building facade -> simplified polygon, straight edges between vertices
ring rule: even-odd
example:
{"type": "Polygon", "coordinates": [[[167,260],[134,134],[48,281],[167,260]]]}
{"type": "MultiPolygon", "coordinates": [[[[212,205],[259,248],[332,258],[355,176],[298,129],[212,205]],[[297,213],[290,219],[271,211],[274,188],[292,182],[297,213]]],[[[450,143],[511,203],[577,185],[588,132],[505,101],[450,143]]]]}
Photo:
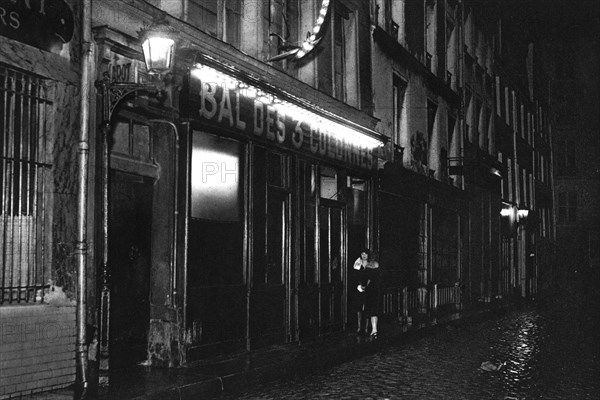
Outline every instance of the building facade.
{"type": "Polygon", "coordinates": [[[77,136],[79,122],[77,110],[79,106],[79,59],[80,39],[75,24],[78,10],[72,2],[57,1],[53,4],[2,1],[0,7],[3,17],[0,26],[0,168],[0,256],[0,399],[20,393],[70,385],[75,379],[75,345],[76,309],[72,291],[65,294],[61,288],[73,289],[75,265],[73,256],[76,246],[77,172],[77,136]]]}
{"type": "MultiPolygon", "coordinates": [[[[92,382],[110,386],[111,371],[140,363],[172,367],[226,353],[249,351],[266,346],[292,344],[355,328],[349,301],[349,274],[360,249],[368,247],[378,253],[385,284],[382,293],[382,318],[403,323],[502,299],[535,296],[541,263],[542,236],[552,241],[552,233],[551,150],[545,104],[501,58],[502,16],[498,10],[453,0],[417,1],[252,1],[89,1],[66,3],[61,15],[72,15],[73,35],[60,34],[61,43],[41,50],[18,32],[2,31],[2,160],[2,316],[14,315],[14,326],[24,326],[29,310],[62,310],[70,319],[63,381],[21,385],[21,372],[13,372],[0,397],[71,384],[75,378],[75,353],[88,356],[77,361],[92,382]],[[138,31],[158,20],[177,33],[173,70],[156,77],[147,72],[138,31]],[[47,87],[53,90],[44,96],[27,92],[47,87]]],[[[522,69],[536,60],[526,57],[513,61],[522,69]]],[[[39,366],[42,374],[57,367],[50,362],[39,366]]],[[[25,335],[17,335],[23,348],[32,341],[25,335]]],[[[31,4],[17,2],[19,15],[31,4]]],[[[3,375],[14,366],[2,360],[3,375]]]]}
{"type": "Polygon", "coordinates": [[[588,52],[598,41],[598,25],[579,36],[571,34],[561,35],[556,40],[544,42],[545,61],[549,64],[550,102],[553,112],[553,126],[554,166],[556,229],[557,243],[561,244],[557,251],[557,269],[555,273],[557,282],[583,273],[598,278],[599,262],[599,227],[598,200],[600,196],[599,164],[596,155],[600,145],[598,134],[599,124],[597,112],[599,102],[597,69],[598,71],[598,52],[588,52]],[[573,62],[584,58],[588,61],[584,64],[573,62]]]}
{"type": "Polygon", "coordinates": [[[496,26],[494,72],[495,76],[494,95],[495,112],[494,117],[496,130],[498,159],[504,166],[505,172],[501,189],[502,206],[501,215],[501,290],[505,295],[511,288],[523,297],[533,297],[537,294],[540,277],[549,277],[554,264],[554,209],[552,169],[552,133],[549,113],[546,65],[543,61],[542,48],[535,40],[533,25],[517,18],[511,6],[499,11],[499,20],[496,26]],[[519,29],[505,21],[509,20],[519,25],[519,29]]]}

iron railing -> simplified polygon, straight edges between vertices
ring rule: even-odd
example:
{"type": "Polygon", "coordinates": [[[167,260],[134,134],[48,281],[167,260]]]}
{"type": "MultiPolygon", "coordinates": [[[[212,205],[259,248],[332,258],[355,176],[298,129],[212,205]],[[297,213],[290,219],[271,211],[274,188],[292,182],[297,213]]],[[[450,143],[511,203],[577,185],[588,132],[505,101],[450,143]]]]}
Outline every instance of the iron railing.
{"type": "Polygon", "coordinates": [[[462,287],[458,283],[448,286],[443,286],[435,284],[429,289],[424,287],[412,289],[407,287],[399,288],[393,287],[385,288],[382,292],[382,316],[402,322],[409,322],[413,316],[440,312],[460,310],[463,302],[462,293],[462,287]]]}
{"type": "Polygon", "coordinates": [[[0,273],[0,304],[42,301],[41,292],[45,285],[45,272],[46,214],[44,197],[46,192],[46,184],[51,167],[47,159],[47,143],[48,117],[52,103],[49,99],[47,86],[41,78],[0,65],[0,273]]]}

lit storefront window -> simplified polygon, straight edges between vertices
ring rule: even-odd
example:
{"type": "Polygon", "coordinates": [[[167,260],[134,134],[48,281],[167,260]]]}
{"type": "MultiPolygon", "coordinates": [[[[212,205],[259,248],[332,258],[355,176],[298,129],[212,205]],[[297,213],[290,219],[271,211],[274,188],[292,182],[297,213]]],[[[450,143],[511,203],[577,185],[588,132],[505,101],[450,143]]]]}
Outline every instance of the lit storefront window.
{"type": "Polygon", "coordinates": [[[193,136],[192,145],[192,174],[191,215],[195,218],[222,221],[238,221],[240,217],[240,196],[241,192],[240,161],[241,146],[237,142],[208,134],[196,132],[193,136]]]}

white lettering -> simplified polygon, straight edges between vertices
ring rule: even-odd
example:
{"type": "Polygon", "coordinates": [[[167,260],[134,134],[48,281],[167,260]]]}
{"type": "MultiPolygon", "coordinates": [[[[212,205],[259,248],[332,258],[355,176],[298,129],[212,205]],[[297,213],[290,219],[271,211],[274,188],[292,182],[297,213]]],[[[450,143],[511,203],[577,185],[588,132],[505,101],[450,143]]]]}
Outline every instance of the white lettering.
{"type": "Polygon", "coordinates": [[[274,114],[276,111],[273,106],[269,105],[267,107],[267,118],[266,116],[267,126],[266,135],[267,139],[274,141],[275,139],[275,134],[272,129],[275,121],[274,114]]]}
{"type": "Polygon", "coordinates": [[[224,117],[229,120],[229,126],[233,126],[233,117],[231,107],[231,103],[228,89],[224,88],[222,98],[220,104],[220,108],[218,118],[218,122],[221,122],[224,117]]]}
{"type": "Polygon", "coordinates": [[[264,113],[261,102],[255,100],[254,103],[254,134],[260,137],[263,133],[264,127],[264,123],[263,119],[264,117],[264,113]]]}
{"type": "Polygon", "coordinates": [[[276,117],[277,137],[277,142],[279,143],[283,143],[285,139],[286,132],[285,123],[284,124],[285,119],[285,115],[281,110],[277,113],[276,117]]]}
{"type": "Polygon", "coordinates": [[[318,128],[315,127],[311,125],[310,130],[311,134],[310,135],[310,149],[313,154],[317,154],[319,144],[318,143],[316,139],[316,138],[319,133],[318,128]]]}
{"type": "Polygon", "coordinates": [[[325,156],[327,152],[327,148],[328,138],[323,130],[319,133],[319,154],[323,156],[325,156]]]}
{"type": "Polygon", "coordinates": [[[301,148],[303,143],[304,137],[304,132],[301,126],[302,121],[298,121],[295,128],[294,133],[292,136],[292,143],[296,149],[297,149],[301,148]]]}
{"type": "Polygon", "coordinates": [[[216,85],[207,82],[202,84],[200,104],[200,115],[206,119],[210,119],[214,117],[216,113],[217,109],[217,105],[215,97],[216,85]],[[210,104],[210,109],[206,106],[210,104]]]}
{"type": "Polygon", "coordinates": [[[240,119],[240,95],[239,91],[237,92],[236,93],[236,104],[235,108],[236,118],[236,128],[241,130],[245,130],[246,128],[246,123],[240,119]]]}

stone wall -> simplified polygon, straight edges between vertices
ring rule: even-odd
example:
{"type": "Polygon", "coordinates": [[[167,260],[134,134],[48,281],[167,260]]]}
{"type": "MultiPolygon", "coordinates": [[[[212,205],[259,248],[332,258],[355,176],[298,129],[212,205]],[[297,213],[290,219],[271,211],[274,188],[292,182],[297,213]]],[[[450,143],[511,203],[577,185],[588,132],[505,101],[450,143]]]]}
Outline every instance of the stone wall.
{"type": "Polygon", "coordinates": [[[55,306],[43,304],[31,305],[0,306],[0,399],[12,398],[27,394],[69,386],[74,383],[76,367],[75,360],[76,308],[72,306],[55,306]]]}

